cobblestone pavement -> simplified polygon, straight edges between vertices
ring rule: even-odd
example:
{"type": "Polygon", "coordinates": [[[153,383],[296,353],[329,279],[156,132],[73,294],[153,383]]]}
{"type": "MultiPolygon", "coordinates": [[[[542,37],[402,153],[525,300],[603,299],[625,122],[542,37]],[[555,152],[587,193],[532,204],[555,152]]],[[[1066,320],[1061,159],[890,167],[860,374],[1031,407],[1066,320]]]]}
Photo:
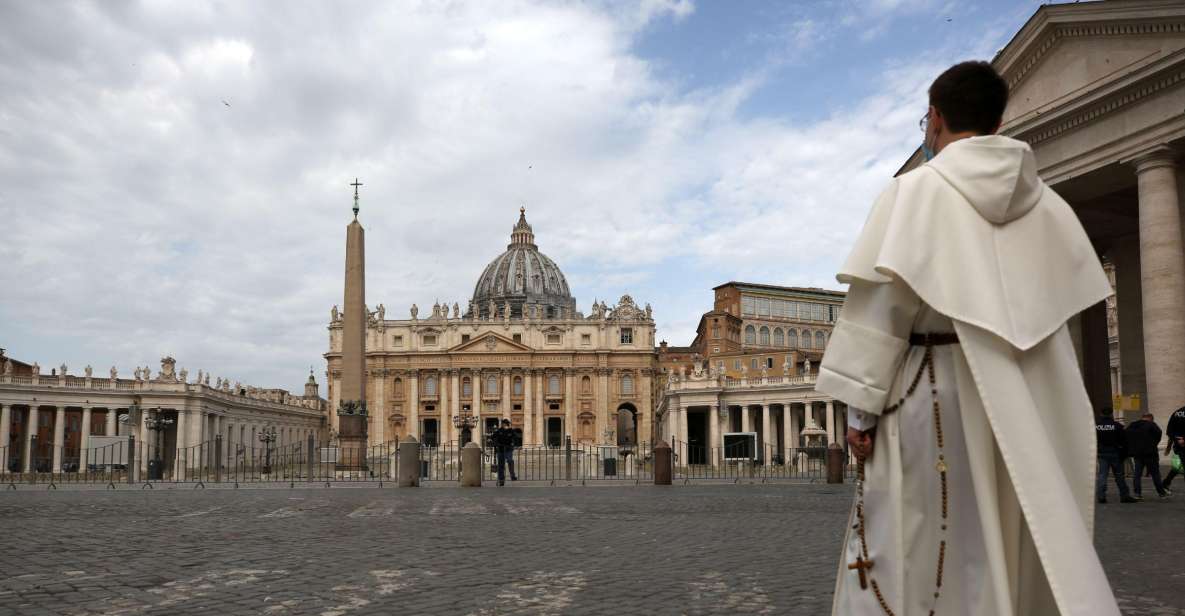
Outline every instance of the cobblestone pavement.
{"type": "MultiPolygon", "coordinates": [[[[695,485],[667,487],[522,487],[482,490],[365,488],[116,491],[0,492],[0,614],[128,615],[151,614],[244,614],[352,616],[356,614],[449,614],[481,616],[504,614],[828,614],[842,528],[851,498],[850,486],[800,485],[695,485]]],[[[1103,506],[1099,515],[1099,548],[1127,614],[1185,615],[1185,574],[1179,567],[1184,542],[1185,496],[1174,502],[1103,506]]]]}

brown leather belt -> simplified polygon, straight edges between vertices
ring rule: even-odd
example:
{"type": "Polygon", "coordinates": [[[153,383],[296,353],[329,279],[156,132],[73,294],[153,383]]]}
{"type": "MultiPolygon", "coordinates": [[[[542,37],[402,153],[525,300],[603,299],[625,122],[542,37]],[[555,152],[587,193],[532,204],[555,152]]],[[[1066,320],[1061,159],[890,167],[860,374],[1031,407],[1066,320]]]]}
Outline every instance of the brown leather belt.
{"type": "Polygon", "coordinates": [[[959,340],[956,333],[951,332],[949,333],[911,333],[909,340],[910,345],[915,346],[935,346],[959,344],[959,340]]]}

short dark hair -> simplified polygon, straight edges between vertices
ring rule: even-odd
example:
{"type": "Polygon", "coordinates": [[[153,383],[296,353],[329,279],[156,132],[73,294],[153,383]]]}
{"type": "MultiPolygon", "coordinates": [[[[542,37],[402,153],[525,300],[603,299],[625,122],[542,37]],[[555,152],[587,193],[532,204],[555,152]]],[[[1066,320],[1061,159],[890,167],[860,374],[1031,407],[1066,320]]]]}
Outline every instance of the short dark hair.
{"type": "Polygon", "coordinates": [[[507,425],[511,424],[511,421],[508,419],[503,418],[501,422],[503,425],[507,425]]]}
{"type": "Polygon", "coordinates": [[[936,78],[929,89],[930,104],[936,108],[945,120],[947,127],[954,132],[973,131],[982,135],[993,134],[1000,125],[1008,98],[1008,85],[987,61],[967,61],[952,66],[936,78]]]}
{"type": "Polygon", "coordinates": [[[1113,415],[1113,409],[1109,406],[1105,406],[1100,409],[1099,414],[1102,416],[1109,417],[1113,415]]]}

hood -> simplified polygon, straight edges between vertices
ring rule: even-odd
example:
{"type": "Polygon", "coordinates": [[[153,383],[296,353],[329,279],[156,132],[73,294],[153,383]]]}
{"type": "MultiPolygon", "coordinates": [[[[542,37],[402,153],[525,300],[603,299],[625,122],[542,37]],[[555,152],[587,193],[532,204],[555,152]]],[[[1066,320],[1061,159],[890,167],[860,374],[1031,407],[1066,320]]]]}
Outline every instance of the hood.
{"type": "Polygon", "coordinates": [[[932,160],[927,164],[964,196],[983,218],[995,224],[1004,224],[1026,215],[1038,202],[1045,187],[1038,176],[1034,153],[1027,143],[999,135],[963,138],[948,145],[932,160]]]}

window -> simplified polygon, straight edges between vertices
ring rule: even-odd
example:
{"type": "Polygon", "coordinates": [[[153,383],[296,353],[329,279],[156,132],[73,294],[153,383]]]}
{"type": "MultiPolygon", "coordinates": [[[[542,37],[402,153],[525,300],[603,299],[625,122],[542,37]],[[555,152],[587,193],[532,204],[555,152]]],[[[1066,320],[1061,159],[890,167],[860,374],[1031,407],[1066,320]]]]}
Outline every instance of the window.
{"type": "Polygon", "coordinates": [[[811,304],[811,315],[813,320],[820,321],[824,321],[824,309],[825,307],[821,304],[811,304]]]}
{"type": "Polygon", "coordinates": [[[717,368],[719,372],[723,373],[725,369],[725,363],[723,360],[719,360],[717,364],[717,368]]]}
{"type": "Polygon", "coordinates": [[[399,335],[394,335],[392,341],[393,347],[403,347],[403,336],[399,335]]]}
{"type": "Polygon", "coordinates": [[[591,335],[589,334],[582,334],[581,339],[582,344],[585,345],[590,345],[591,343],[591,335]]]}
{"type": "Polygon", "coordinates": [[[425,346],[432,346],[436,345],[437,341],[437,335],[427,334],[429,335],[424,335],[423,340],[425,346]]]}
{"type": "Polygon", "coordinates": [[[768,327],[763,326],[760,330],[760,344],[763,346],[770,346],[770,331],[768,327]]]}
{"type": "Polygon", "coordinates": [[[742,366],[742,360],[740,359],[735,359],[734,362],[734,370],[740,370],[742,366]]]}
{"type": "Polygon", "coordinates": [[[811,341],[811,334],[809,330],[803,330],[802,334],[801,343],[801,348],[808,349],[812,348],[811,341]]]}
{"type": "Polygon", "coordinates": [[[719,326],[715,325],[714,325],[712,329],[712,337],[718,339],[720,336],[720,330],[719,326]]]}
{"type": "Polygon", "coordinates": [[[815,348],[822,350],[825,346],[825,334],[821,331],[817,331],[815,334],[815,348]]]}
{"type": "Polygon", "coordinates": [[[787,346],[791,348],[798,348],[798,334],[796,330],[790,329],[787,333],[787,346]]]}
{"type": "Polygon", "coordinates": [[[436,381],[435,377],[427,377],[424,383],[424,391],[425,395],[437,395],[436,385],[436,381]]]}
{"type": "Polygon", "coordinates": [[[773,335],[773,344],[776,346],[781,347],[785,345],[785,341],[783,332],[781,328],[775,328],[773,335]]]}
{"type": "Polygon", "coordinates": [[[470,335],[468,334],[462,334],[461,338],[461,342],[462,344],[466,343],[470,341],[470,335]]]}
{"type": "Polygon", "coordinates": [[[749,296],[742,296],[742,315],[756,315],[756,303],[754,298],[749,296]]]}
{"type": "Polygon", "coordinates": [[[584,394],[592,394],[591,383],[591,378],[587,375],[582,377],[581,384],[581,392],[584,394]]]}
{"type": "Polygon", "coordinates": [[[758,316],[770,316],[770,308],[771,310],[770,300],[767,298],[758,298],[757,301],[757,312],[758,316]]]}
{"type": "Polygon", "coordinates": [[[550,333],[552,334],[547,334],[546,339],[547,344],[560,344],[561,340],[561,335],[557,333],[550,333]]]}
{"type": "Polygon", "coordinates": [[[468,397],[472,396],[472,383],[469,377],[465,377],[462,381],[462,392],[463,396],[468,397]]]}
{"type": "Polygon", "coordinates": [[[633,344],[633,332],[632,328],[621,328],[620,333],[620,344],[633,344]]]}
{"type": "Polygon", "coordinates": [[[767,357],[766,360],[766,367],[770,369],[774,368],[774,361],[773,357],[767,357]]]}
{"type": "Polygon", "coordinates": [[[548,393],[554,395],[560,394],[560,380],[559,376],[554,374],[549,376],[548,381],[548,393]]]}
{"type": "Polygon", "coordinates": [[[514,395],[519,396],[523,395],[523,381],[521,377],[515,376],[513,382],[513,391],[514,395]]]}
{"type": "Polygon", "coordinates": [[[750,364],[750,368],[755,370],[758,369],[758,358],[751,358],[750,364]]]}
{"type": "Polygon", "coordinates": [[[514,333],[516,334],[513,334],[512,338],[515,343],[520,343],[521,345],[522,339],[522,334],[518,333],[514,333]]]}
{"type": "Polygon", "coordinates": [[[394,382],[394,390],[396,395],[402,395],[403,391],[403,383],[401,378],[396,378],[394,382]]]}
{"type": "Polygon", "coordinates": [[[720,351],[720,347],[713,347],[713,353],[719,353],[720,351]]]}
{"type": "Polygon", "coordinates": [[[745,343],[751,345],[756,343],[756,331],[754,326],[750,325],[745,327],[745,343]]]}
{"type": "Polygon", "coordinates": [[[498,392],[498,385],[497,378],[493,376],[488,376],[486,382],[485,393],[493,394],[498,392]]]}
{"type": "Polygon", "coordinates": [[[627,374],[622,376],[621,381],[621,391],[623,395],[630,395],[634,393],[634,386],[633,377],[627,374]]]}

